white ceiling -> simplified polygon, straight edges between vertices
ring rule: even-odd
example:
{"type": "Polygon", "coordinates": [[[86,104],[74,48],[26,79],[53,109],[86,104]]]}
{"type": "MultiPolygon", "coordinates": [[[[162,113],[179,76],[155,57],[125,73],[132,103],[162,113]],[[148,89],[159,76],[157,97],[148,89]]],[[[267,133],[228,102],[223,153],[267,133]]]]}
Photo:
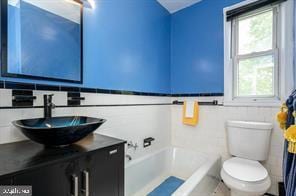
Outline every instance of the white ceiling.
{"type": "MultiPolygon", "coordinates": [[[[56,0],[53,4],[53,0],[22,0],[24,1],[51,12],[69,19],[77,23],[80,23],[80,13],[79,11],[73,12],[73,9],[79,9],[79,5],[78,7],[73,4],[71,5],[72,0],[56,0]],[[74,13],[79,13],[77,14],[72,14],[74,13]]],[[[171,13],[173,13],[190,6],[199,2],[203,0],[157,0],[159,3],[171,13]]],[[[10,5],[17,6],[20,0],[10,0],[8,1],[10,5]]],[[[92,0],[92,1],[88,0],[88,2],[91,2],[95,0],[92,0]]]]}
{"type": "Polygon", "coordinates": [[[203,0],[156,0],[171,13],[173,13],[190,6],[203,0]]]}

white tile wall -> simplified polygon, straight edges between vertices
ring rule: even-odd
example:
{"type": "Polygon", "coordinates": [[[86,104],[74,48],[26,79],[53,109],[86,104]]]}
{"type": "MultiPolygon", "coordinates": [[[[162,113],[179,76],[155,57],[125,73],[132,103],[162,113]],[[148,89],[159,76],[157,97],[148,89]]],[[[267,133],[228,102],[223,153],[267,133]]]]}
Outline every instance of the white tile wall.
{"type": "MultiPolygon", "coordinates": [[[[133,149],[127,149],[127,153],[131,155],[135,158],[147,153],[170,145],[171,140],[170,117],[170,106],[125,106],[121,107],[77,107],[55,108],[53,111],[53,116],[82,115],[107,119],[107,122],[100,127],[96,132],[134,142],[138,143],[139,147],[135,152],[133,149]],[[155,139],[152,146],[144,149],[143,146],[143,139],[147,137],[154,137],[155,139]]],[[[36,108],[34,109],[0,109],[0,144],[18,141],[26,139],[19,131],[15,129],[11,123],[14,120],[21,119],[42,117],[43,113],[43,108],[36,108]]],[[[115,95],[88,93],[81,93],[81,96],[85,97],[85,101],[82,101],[82,105],[123,104],[136,104],[163,103],[169,103],[171,98],[163,97],[132,96],[128,95],[115,95]]],[[[34,102],[34,106],[39,106],[43,105],[43,94],[54,94],[53,103],[57,105],[67,105],[67,92],[39,91],[34,91],[34,95],[38,97],[34,102]]],[[[0,90],[0,106],[11,106],[11,90],[0,90]]]]}
{"type": "Polygon", "coordinates": [[[33,91],[33,95],[36,96],[36,100],[34,102],[34,106],[42,106],[43,104],[43,95],[46,94],[54,94],[53,99],[53,103],[56,105],[67,105],[67,92],[61,92],[45,91],[33,91]]]}
{"type": "MultiPolygon", "coordinates": [[[[225,122],[228,120],[238,120],[257,121],[272,122],[274,127],[272,133],[270,151],[268,160],[263,164],[269,172],[272,182],[272,186],[269,192],[277,195],[277,182],[282,180],[282,172],[281,174],[284,139],[282,132],[279,128],[275,118],[279,108],[263,107],[234,107],[212,106],[200,106],[200,117],[199,124],[195,127],[186,126],[182,124],[182,106],[171,106],[172,138],[172,144],[176,146],[188,148],[203,152],[210,154],[220,153],[224,161],[230,157],[227,148],[225,122]]],[[[214,98],[188,98],[198,100],[210,99],[214,98]]]]}
{"type": "MultiPolygon", "coordinates": [[[[229,156],[227,149],[225,123],[226,120],[247,120],[271,122],[275,125],[272,133],[270,153],[269,158],[264,164],[268,170],[272,180],[272,186],[269,192],[275,194],[277,193],[277,182],[282,180],[281,172],[283,145],[283,138],[282,133],[275,120],[275,116],[278,111],[278,108],[258,107],[234,107],[212,106],[200,106],[200,118],[199,123],[196,127],[184,126],[182,123],[182,106],[177,105],[175,106],[135,106],[113,107],[87,107],[57,108],[53,110],[53,116],[78,115],[84,115],[94,117],[104,118],[108,121],[95,132],[132,141],[138,143],[139,147],[136,151],[129,149],[126,152],[136,158],[166,146],[173,145],[211,154],[219,153],[225,161],[229,156]],[[147,137],[153,137],[156,139],[151,147],[143,148],[143,139],[147,137]]],[[[7,143],[27,139],[21,133],[12,126],[11,121],[18,119],[42,117],[44,111],[41,109],[4,109],[0,110],[0,143],[7,143]]],[[[146,103],[168,103],[176,99],[183,100],[179,98],[136,96],[126,95],[116,95],[81,93],[86,99],[82,101],[82,105],[93,104],[123,104],[146,103]]],[[[56,105],[66,105],[67,101],[67,92],[37,91],[33,91],[37,98],[34,102],[35,107],[43,104],[43,94],[55,94],[53,101],[56,105]]],[[[0,106],[11,106],[11,90],[0,89],[0,106]]],[[[190,98],[191,99],[204,101],[216,99],[214,97],[190,98]]],[[[217,97],[218,101],[222,101],[221,97],[217,97]]]]}
{"type": "Polygon", "coordinates": [[[7,106],[12,106],[12,91],[8,89],[0,89],[0,107],[7,106]]]}

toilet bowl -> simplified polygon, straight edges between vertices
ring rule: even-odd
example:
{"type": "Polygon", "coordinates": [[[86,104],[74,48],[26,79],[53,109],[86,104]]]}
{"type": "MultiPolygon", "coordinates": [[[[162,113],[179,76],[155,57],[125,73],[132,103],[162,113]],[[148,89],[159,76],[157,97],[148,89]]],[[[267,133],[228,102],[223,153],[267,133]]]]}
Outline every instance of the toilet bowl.
{"type": "Polygon", "coordinates": [[[221,177],[226,185],[231,189],[231,196],[259,196],[264,194],[269,188],[271,184],[270,178],[266,169],[257,161],[234,157],[224,162],[221,172],[221,177]]]}
{"type": "Polygon", "coordinates": [[[272,127],[272,123],[260,122],[232,121],[227,121],[227,134],[228,148],[229,152],[233,157],[225,161],[221,170],[221,177],[225,184],[229,189],[230,187],[231,196],[260,196],[267,192],[271,185],[270,178],[266,169],[261,164],[259,161],[263,161],[267,159],[270,145],[270,138],[272,127]]]}

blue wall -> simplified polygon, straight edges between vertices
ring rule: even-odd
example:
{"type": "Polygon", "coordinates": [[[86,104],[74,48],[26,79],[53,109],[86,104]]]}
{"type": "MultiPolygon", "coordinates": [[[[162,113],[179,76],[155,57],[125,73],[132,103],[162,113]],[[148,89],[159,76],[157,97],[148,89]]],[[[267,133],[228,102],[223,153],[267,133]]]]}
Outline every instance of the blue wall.
{"type": "MultiPolygon", "coordinates": [[[[170,92],[170,14],[159,4],[153,0],[120,0],[118,1],[96,1],[96,8],[92,9],[84,8],[84,83],[80,86],[88,87],[146,92],[151,92],[166,93],[170,92]]],[[[34,82],[50,84],[57,84],[78,85],[68,83],[41,81],[21,79],[1,78],[12,81],[34,82]]]]}
{"type": "Polygon", "coordinates": [[[170,92],[170,78],[169,74],[170,70],[170,14],[154,0],[120,0],[118,1],[97,1],[96,10],[87,10],[85,14],[84,44],[85,48],[85,63],[86,67],[85,72],[85,86],[122,90],[129,90],[147,92],[170,92]]]}
{"type": "Polygon", "coordinates": [[[224,47],[223,42],[224,38],[223,27],[223,8],[242,1],[243,0],[203,0],[203,1],[183,10],[179,11],[172,15],[171,39],[171,85],[172,93],[223,93],[224,89],[224,47]]]}
{"type": "MultiPolygon", "coordinates": [[[[188,8],[182,10],[170,16],[168,12],[154,0],[119,0],[117,1],[96,1],[96,9],[85,9],[84,20],[84,82],[82,86],[89,87],[146,92],[175,93],[223,93],[224,74],[223,29],[223,8],[244,0],[205,0],[188,8]]],[[[41,81],[47,83],[53,84],[54,82],[41,81]]]]}

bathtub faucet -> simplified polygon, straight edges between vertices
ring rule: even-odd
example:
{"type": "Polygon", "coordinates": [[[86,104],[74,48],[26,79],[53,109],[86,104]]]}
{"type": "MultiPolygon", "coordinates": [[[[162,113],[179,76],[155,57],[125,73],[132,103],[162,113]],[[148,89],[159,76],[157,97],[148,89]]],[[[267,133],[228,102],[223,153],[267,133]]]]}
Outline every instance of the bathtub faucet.
{"type": "Polygon", "coordinates": [[[138,146],[139,145],[135,142],[134,144],[132,141],[131,141],[127,142],[127,144],[128,150],[130,148],[134,148],[132,149],[137,150],[138,146]]]}
{"type": "Polygon", "coordinates": [[[130,155],[126,154],[125,156],[130,162],[132,159],[132,157],[130,155]]]}

